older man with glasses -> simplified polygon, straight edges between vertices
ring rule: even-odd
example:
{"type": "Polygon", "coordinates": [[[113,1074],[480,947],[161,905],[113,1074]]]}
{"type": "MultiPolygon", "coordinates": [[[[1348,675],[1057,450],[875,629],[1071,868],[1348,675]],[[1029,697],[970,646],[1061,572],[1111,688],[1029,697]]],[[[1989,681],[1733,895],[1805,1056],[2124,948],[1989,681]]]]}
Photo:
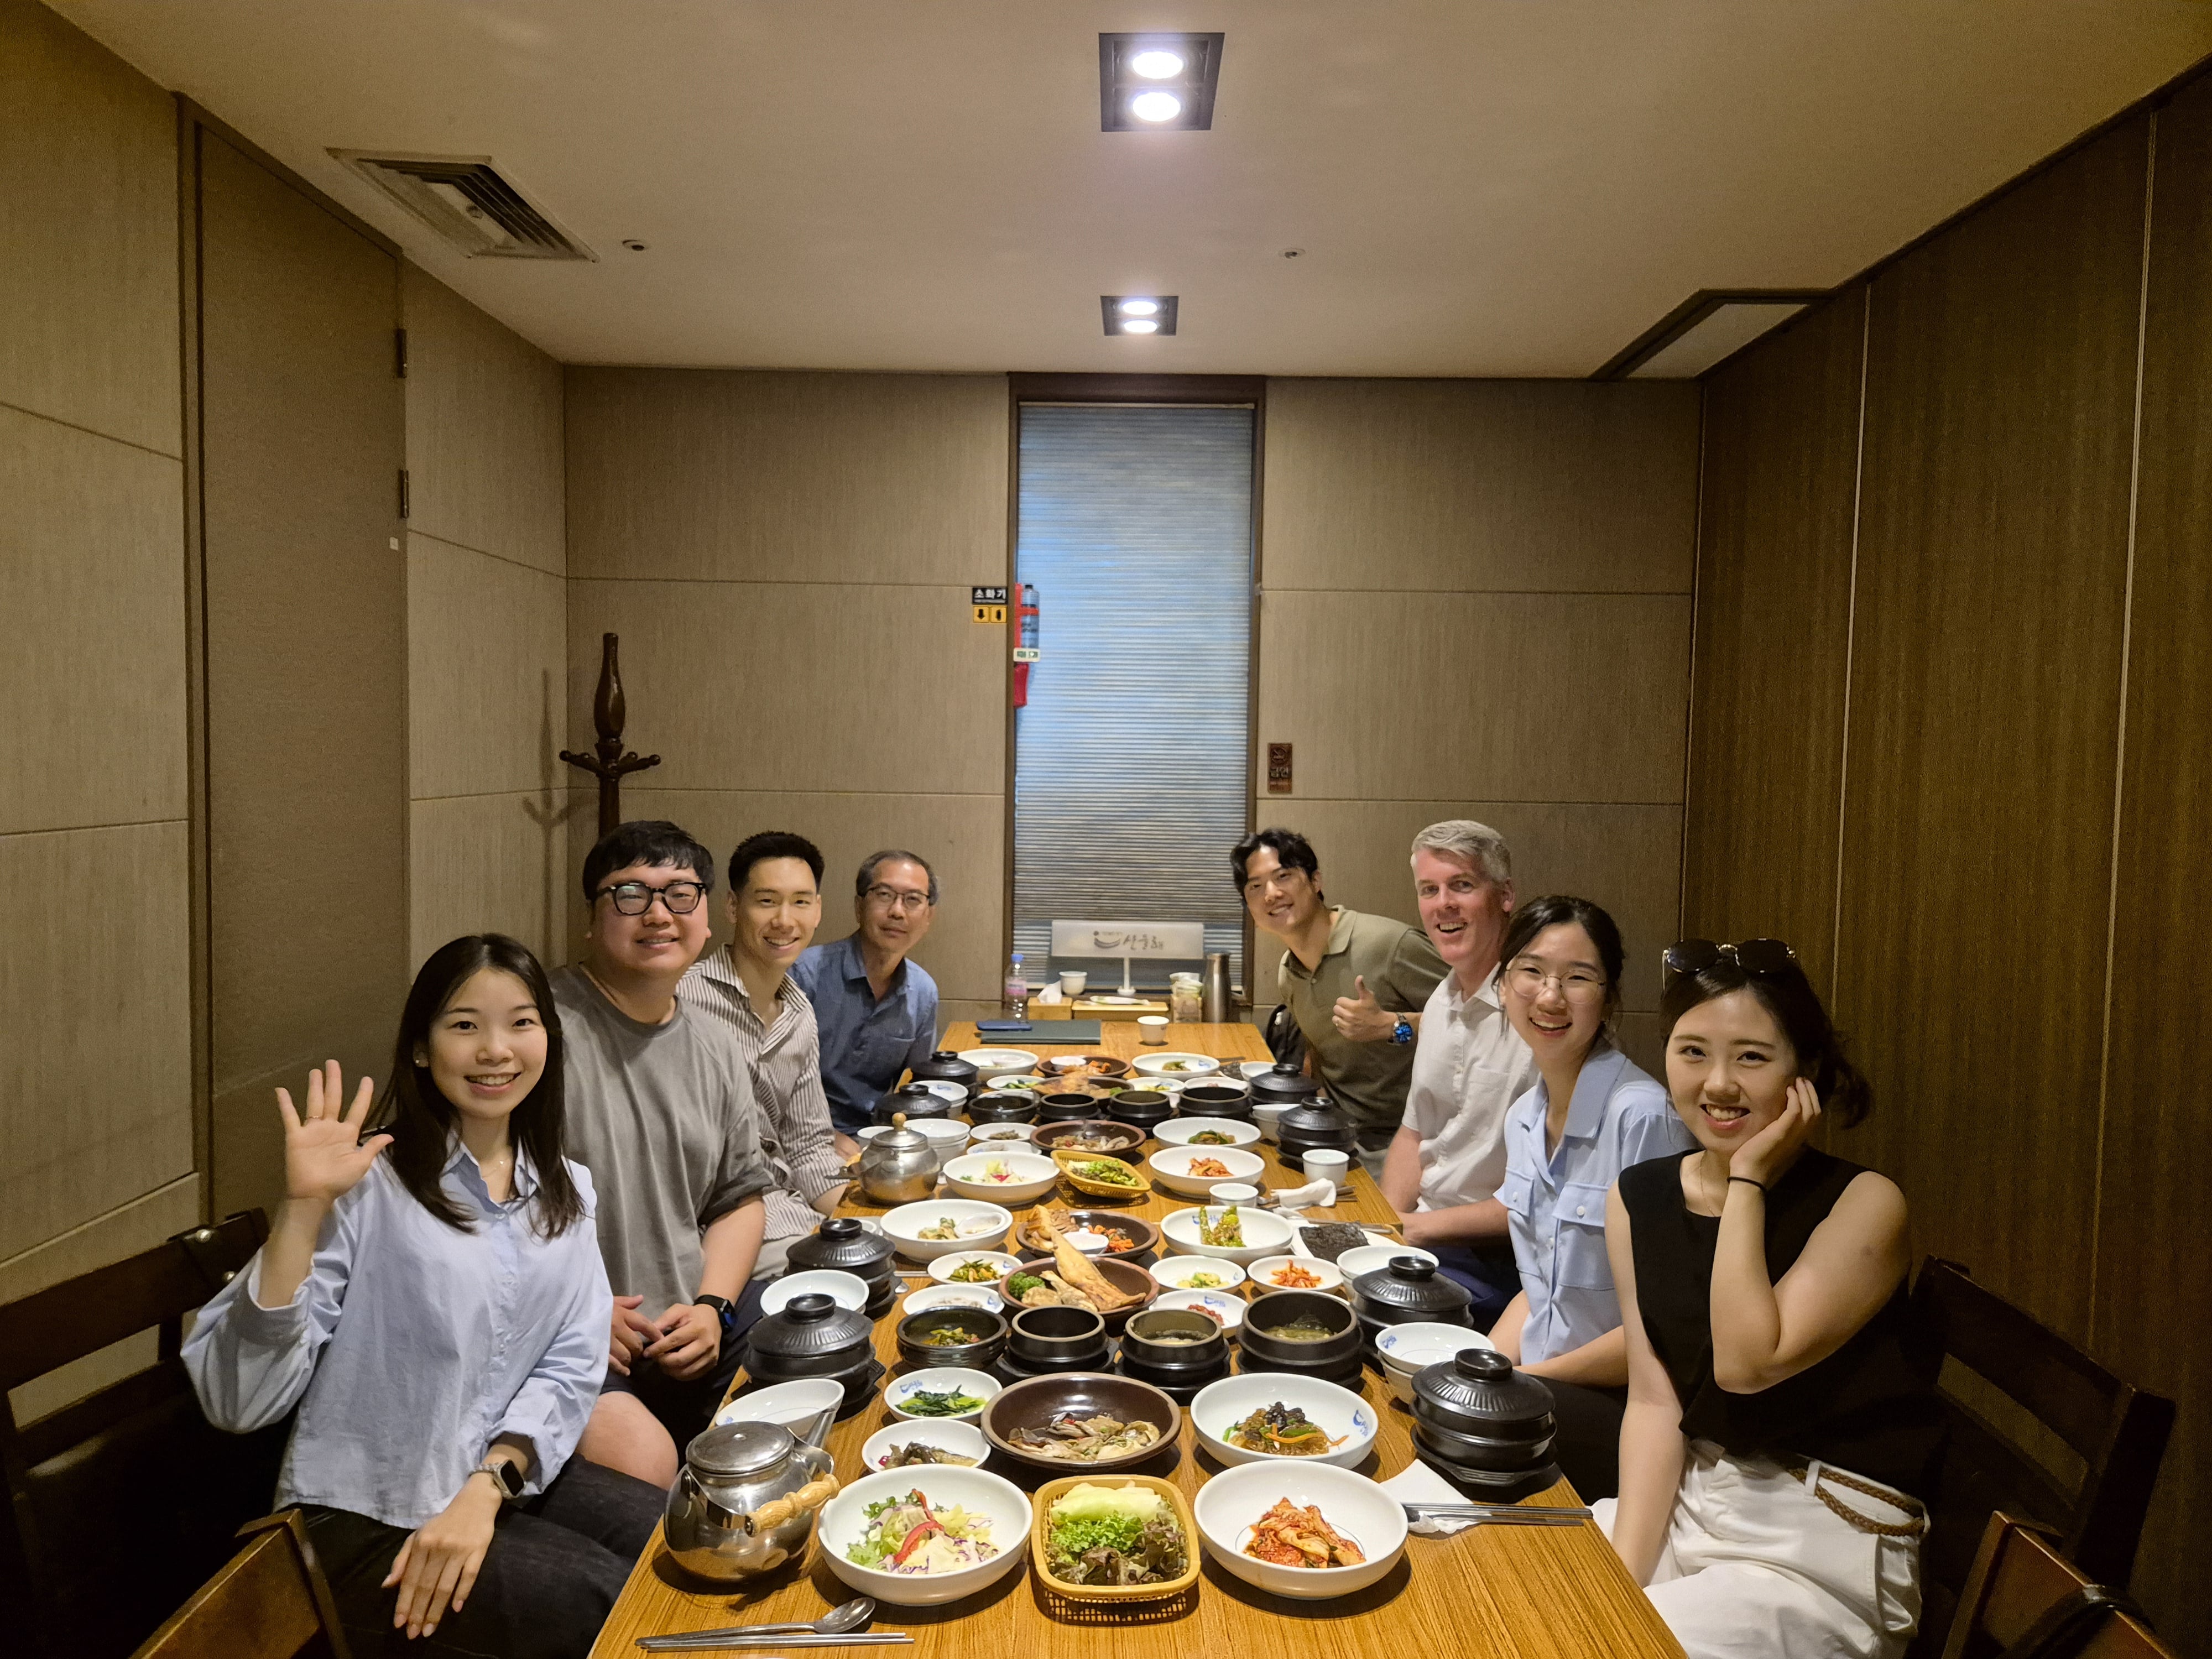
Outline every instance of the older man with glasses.
{"type": "Polygon", "coordinates": [[[819,1034],[821,1076],[841,1146],[849,1157],[858,1152],[854,1135],[869,1123],[874,1102],[896,1085],[903,1073],[932,1053],[937,1035],[939,988],[925,969],[908,958],[931,929],[939,895],[937,880],[928,863],[915,853],[892,848],[873,854],[860,864],[855,883],[855,931],[845,939],[809,948],[789,971],[812,1005],[819,1034]]]}

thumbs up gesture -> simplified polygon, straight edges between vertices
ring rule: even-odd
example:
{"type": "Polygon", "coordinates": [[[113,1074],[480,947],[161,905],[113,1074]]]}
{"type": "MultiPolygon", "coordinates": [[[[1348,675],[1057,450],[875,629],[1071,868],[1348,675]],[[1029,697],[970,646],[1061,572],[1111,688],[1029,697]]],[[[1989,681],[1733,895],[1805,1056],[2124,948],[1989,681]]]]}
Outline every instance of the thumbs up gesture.
{"type": "Polygon", "coordinates": [[[1395,1031],[1398,1016],[1384,1010],[1364,982],[1364,975],[1355,975],[1355,996],[1339,998],[1334,1005],[1333,1022],[1339,1033],[1348,1040],[1367,1042],[1388,1040],[1395,1031]]]}

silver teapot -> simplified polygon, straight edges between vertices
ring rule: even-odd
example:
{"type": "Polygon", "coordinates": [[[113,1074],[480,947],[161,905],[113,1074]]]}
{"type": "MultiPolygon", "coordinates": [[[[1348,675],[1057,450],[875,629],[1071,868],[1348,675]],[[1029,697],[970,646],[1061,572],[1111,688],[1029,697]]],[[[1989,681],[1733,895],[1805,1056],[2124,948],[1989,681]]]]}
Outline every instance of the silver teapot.
{"type": "Polygon", "coordinates": [[[893,1206],[927,1200],[934,1195],[941,1161],[929,1138],[906,1126],[905,1114],[895,1115],[891,1129],[866,1141],[859,1161],[859,1179],[863,1193],[876,1202],[893,1206]]]}
{"type": "Polygon", "coordinates": [[[712,1426],[691,1441],[668,1498],[665,1518],[665,1541],[678,1564],[696,1576],[723,1583],[740,1582],[770,1571],[804,1550],[819,1507],[839,1491],[830,1454],[798,1440],[781,1425],[741,1421],[712,1426]]]}

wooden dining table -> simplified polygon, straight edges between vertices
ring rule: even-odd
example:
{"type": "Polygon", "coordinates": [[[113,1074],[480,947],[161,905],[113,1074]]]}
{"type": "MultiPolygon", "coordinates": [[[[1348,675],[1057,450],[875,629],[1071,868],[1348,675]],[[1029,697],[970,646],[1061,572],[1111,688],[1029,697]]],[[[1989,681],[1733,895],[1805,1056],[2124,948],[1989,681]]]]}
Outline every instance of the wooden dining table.
{"type": "MultiPolygon", "coordinates": [[[[982,1592],[939,1607],[880,1607],[870,1629],[910,1633],[914,1659],[1680,1659],[1681,1650],[1595,1526],[1474,1526],[1446,1539],[1413,1535],[1393,1570],[1370,1589],[1332,1601],[1301,1601],[1260,1591],[1208,1560],[1191,1592],[1160,1603],[1074,1603],[1048,1592],[1024,1564],[982,1592]]],[[[635,1656],[637,1638],[758,1622],[811,1620],[854,1595],[824,1560],[817,1536],[803,1557],[738,1590],[695,1581],[676,1565],[656,1532],[599,1635],[592,1659],[635,1656]]],[[[1414,1462],[1409,1413],[1370,1368],[1357,1385],[1382,1424],[1374,1449],[1358,1472],[1387,1480],[1414,1462]]],[[[1229,1062],[1268,1058],[1256,1028],[1242,1023],[1171,1025],[1166,1050],[1203,1054],[1229,1062]]],[[[1308,1209],[1307,1217],[1395,1232],[1400,1218],[1356,1162],[1337,1205],[1308,1209]]],[[[841,1480],[862,1476],[861,1442],[893,1419],[878,1395],[833,1427],[825,1443],[841,1480]]],[[[1088,1052],[1132,1059],[1146,1052],[1134,1024],[1107,1023],[1097,1044],[1042,1043],[994,1036],[993,1045],[1024,1048],[1043,1057],[1088,1052]]],[[[1164,1455],[1143,1465],[1192,1495],[1217,1467],[1198,1448],[1186,1413],[1171,1468],[1164,1455]]],[[[1306,1183],[1265,1145],[1264,1188],[1291,1188],[1306,1183]]],[[[1154,1222],[1187,1200],[1155,1192],[1127,1211],[1154,1222]]],[[[877,1322],[878,1356],[896,1370],[896,1312],[877,1322]]],[[[1011,1465],[999,1471],[1028,1492],[1051,1477],[1043,1471],[1011,1465]]],[[[1581,1501],[1565,1480],[1527,1502],[1572,1505],[1581,1501]]],[[[979,1046],[972,1024],[950,1027],[943,1045],[957,1049],[979,1046]]],[[[840,1206],[840,1214],[880,1215],[883,1206],[857,1198],[840,1206]]],[[[901,1261],[910,1284],[927,1283],[923,1268],[901,1261]]]]}

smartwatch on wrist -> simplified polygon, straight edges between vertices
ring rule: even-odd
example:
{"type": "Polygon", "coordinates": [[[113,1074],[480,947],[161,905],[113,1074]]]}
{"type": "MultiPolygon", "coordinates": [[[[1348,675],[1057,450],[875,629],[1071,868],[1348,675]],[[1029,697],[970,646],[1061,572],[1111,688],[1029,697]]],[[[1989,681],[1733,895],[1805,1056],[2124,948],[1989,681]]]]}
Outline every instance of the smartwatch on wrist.
{"type": "Polygon", "coordinates": [[[1411,1042],[1414,1035],[1414,1028],[1411,1020],[1406,1014],[1400,1014],[1390,1039],[1393,1043],[1401,1045],[1411,1042]]]}
{"type": "Polygon", "coordinates": [[[523,1496],[525,1480],[520,1467],[507,1459],[489,1458],[471,1473],[488,1475],[492,1478],[504,1501],[513,1501],[523,1496]]]}
{"type": "Polygon", "coordinates": [[[717,1295],[704,1293],[694,1297],[694,1305],[706,1306],[716,1313],[722,1330],[726,1334],[732,1325],[736,1311],[735,1305],[728,1299],[717,1295]]]}

